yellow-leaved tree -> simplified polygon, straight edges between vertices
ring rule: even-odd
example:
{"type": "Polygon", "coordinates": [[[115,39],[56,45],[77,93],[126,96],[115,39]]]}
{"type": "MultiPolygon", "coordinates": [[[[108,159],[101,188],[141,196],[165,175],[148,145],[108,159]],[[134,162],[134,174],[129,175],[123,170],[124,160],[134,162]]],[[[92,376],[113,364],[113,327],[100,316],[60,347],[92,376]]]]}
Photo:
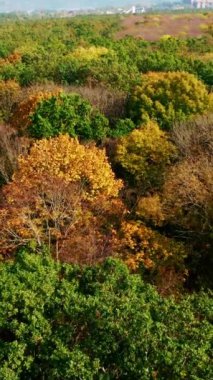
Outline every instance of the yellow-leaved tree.
{"type": "Polygon", "coordinates": [[[168,166],[175,155],[176,150],[173,144],[169,140],[168,136],[159,128],[157,124],[153,122],[149,122],[147,125],[135,130],[127,136],[120,139],[117,146],[115,161],[121,166],[125,172],[126,178],[140,189],[141,194],[151,190],[155,190],[159,188],[163,182],[165,170],[168,166]]]}
{"type": "Polygon", "coordinates": [[[62,135],[56,138],[35,143],[27,157],[21,157],[19,161],[19,168],[13,177],[13,181],[4,188],[5,199],[0,212],[0,227],[1,249],[2,253],[16,250],[19,246],[32,242],[37,248],[44,244],[48,245],[57,258],[75,262],[89,262],[103,258],[109,253],[115,225],[118,221],[124,209],[118,197],[122,184],[121,180],[116,180],[107,159],[104,151],[92,146],[80,145],[78,141],[66,135],[62,135]]]}
{"type": "Polygon", "coordinates": [[[103,56],[107,55],[109,51],[107,48],[100,46],[95,46],[85,47],[81,46],[74,50],[74,52],[70,53],[70,57],[73,57],[78,59],[81,61],[89,61],[96,60],[103,56]]]}
{"type": "Polygon", "coordinates": [[[190,117],[191,115],[204,113],[210,106],[210,98],[206,87],[197,77],[192,74],[185,72],[152,72],[142,75],[141,84],[135,87],[131,95],[129,102],[129,109],[130,115],[136,123],[147,122],[151,119],[157,121],[161,128],[168,130],[170,129],[175,121],[183,121],[190,117]]]}
{"type": "Polygon", "coordinates": [[[129,220],[122,223],[120,231],[120,239],[117,239],[117,250],[126,263],[132,271],[138,271],[143,273],[143,277],[155,283],[162,294],[173,294],[181,288],[187,276],[187,272],[184,261],[187,255],[187,251],[183,245],[173,239],[164,236],[147,226],[142,222],[129,220]]]}

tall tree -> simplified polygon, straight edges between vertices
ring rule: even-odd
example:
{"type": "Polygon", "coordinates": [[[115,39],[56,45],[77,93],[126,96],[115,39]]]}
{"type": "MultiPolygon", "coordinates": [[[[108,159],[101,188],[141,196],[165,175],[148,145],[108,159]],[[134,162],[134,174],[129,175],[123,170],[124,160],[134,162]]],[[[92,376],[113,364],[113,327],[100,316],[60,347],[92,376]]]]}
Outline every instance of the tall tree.
{"type": "Polygon", "coordinates": [[[127,136],[122,138],[118,141],[115,160],[121,166],[124,171],[125,176],[130,182],[138,187],[140,193],[144,193],[158,189],[162,185],[166,168],[171,162],[175,154],[175,147],[169,140],[168,136],[159,128],[157,124],[153,122],[149,122],[147,125],[143,126],[139,129],[137,129],[127,136]]]}
{"type": "Polygon", "coordinates": [[[93,146],[80,145],[77,140],[71,139],[66,135],[62,135],[54,139],[48,140],[42,140],[33,146],[29,156],[20,158],[18,171],[14,174],[13,181],[4,188],[5,200],[0,212],[1,237],[2,241],[1,250],[5,253],[27,243],[34,242],[38,247],[45,243],[51,247],[57,258],[62,257],[69,261],[81,260],[80,255],[85,258],[85,254],[90,251],[89,261],[105,255],[108,249],[113,233],[113,226],[123,209],[122,205],[118,198],[118,193],[122,186],[121,181],[116,180],[106,157],[105,152],[93,146]]]}
{"type": "Polygon", "coordinates": [[[134,121],[138,123],[149,121],[151,119],[156,120],[163,129],[170,129],[175,121],[180,120],[184,120],[195,114],[201,114],[208,109],[210,100],[205,85],[193,75],[186,72],[170,72],[166,73],[162,72],[151,72],[141,76],[141,84],[135,87],[130,98],[129,105],[129,112],[134,121]]]}

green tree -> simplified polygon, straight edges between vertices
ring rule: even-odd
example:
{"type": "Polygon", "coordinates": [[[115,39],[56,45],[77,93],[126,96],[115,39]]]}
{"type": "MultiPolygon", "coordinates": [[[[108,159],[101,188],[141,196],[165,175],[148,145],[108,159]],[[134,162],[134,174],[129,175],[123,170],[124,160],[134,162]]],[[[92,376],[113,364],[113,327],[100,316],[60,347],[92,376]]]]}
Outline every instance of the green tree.
{"type": "Polygon", "coordinates": [[[0,379],[9,380],[25,380],[34,379],[55,380],[128,379],[151,380],[155,379],[192,380],[196,379],[209,380],[211,376],[211,349],[212,327],[210,322],[212,301],[208,295],[189,296],[177,303],[171,298],[161,298],[153,287],[144,283],[138,275],[131,275],[125,265],[118,261],[109,259],[100,266],[81,268],[55,263],[45,251],[42,255],[33,255],[29,252],[20,252],[15,263],[0,264],[0,379]]]}
{"type": "Polygon", "coordinates": [[[212,60],[206,62],[199,59],[197,59],[193,62],[192,66],[193,70],[201,80],[209,86],[213,86],[213,64],[212,60]]]}
{"type": "Polygon", "coordinates": [[[185,57],[181,57],[173,52],[163,51],[159,50],[159,46],[158,49],[154,51],[146,51],[140,59],[138,63],[138,68],[139,68],[141,72],[145,73],[150,72],[158,72],[181,71],[190,71],[190,63],[185,57]]]}
{"type": "Polygon", "coordinates": [[[116,122],[114,127],[110,129],[109,136],[113,138],[118,138],[126,135],[133,131],[136,127],[134,123],[133,123],[131,119],[125,118],[127,119],[120,119],[116,122]]]}
{"type": "Polygon", "coordinates": [[[31,117],[31,125],[29,128],[29,132],[31,136],[36,138],[51,137],[67,133],[73,137],[78,137],[82,139],[88,139],[101,140],[107,135],[108,129],[108,120],[98,111],[92,108],[89,102],[85,100],[80,96],[76,94],[59,94],[61,95],[51,97],[50,99],[46,99],[40,102],[31,117]]]}

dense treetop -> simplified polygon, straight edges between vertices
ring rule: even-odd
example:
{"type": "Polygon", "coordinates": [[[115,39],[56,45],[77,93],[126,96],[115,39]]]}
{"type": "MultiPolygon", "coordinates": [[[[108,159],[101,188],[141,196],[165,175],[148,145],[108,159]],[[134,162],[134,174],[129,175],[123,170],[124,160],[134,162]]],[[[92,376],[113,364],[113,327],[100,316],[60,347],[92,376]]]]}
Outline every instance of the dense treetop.
{"type": "Polygon", "coordinates": [[[0,79],[16,79],[23,85],[27,85],[45,80],[53,80],[59,83],[82,84],[89,80],[103,82],[116,88],[129,89],[131,85],[140,81],[140,72],[157,71],[187,71],[196,75],[208,85],[212,85],[212,46],[211,31],[207,29],[200,38],[192,38],[184,39],[172,37],[163,38],[158,42],[153,43],[127,36],[119,40],[115,37],[115,33],[121,26],[119,17],[92,17],[60,19],[18,21],[8,21],[0,25],[0,58],[0,79]]]}
{"type": "Polygon", "coordinates": [[[0,314],[0,378],[8,380],[38,379],[42,377],[46,379],[131,379],[151,380],[155,378],[181,380],[200,378],[209,380],[211,376],[210,356],[212,331],[211,320],[211,311],[212,301],[210,296],[202,294],[188,297],[177,303],[171,298],[167,299],[161,298],[153,287],[144,283],[140,276],[130,274],[126,266],[121,262],[109,259],[101,266],[81,268],[54,262],[47,254],[35,255],[25,251],[20,253],[15,263],[10,263],[0,266],[0,291],[1,295],[0,314]]]}
{"type": "MultiPolygon", "coordinates": [[[[122,28],[130,18],[97,16],[68,18],[28,19],[1,17],[0,32],[0,323],[0,380],[93,380],[137,379],[146,380],[210,380],[212,376],[211,356],[212,330],[212,283],[213,205],[213,91],[213,41],[207,15],[203,14],[202,36],[195,37],[166,35],[154,40],[123,36],[122,28]]],[[[146,29],[149,22],[157,22],[158,15],[144,15],[142,26],[135,21],[134,27],[146,29]]],[[[198,22],[197,14],[189,14],[187,20],[198,22]]],[[[175,13],[168,18],[178,21],[175,13]]]]}
{"type": "Polygon", "coordinates": [[[141,85],[136,86],[131,96],[129,103],[130,114],[137,123],[149,121],[151,119],[157,121],[163,129],[167,129],[171,128],[174,122],[183,121],[194,114],[201,114],[208,110],[210,101],[207,90],[203,83],[197,79],[194,75],[183,72],[179,72],[157,73],[151,72],[141,77],[141,85]]]}

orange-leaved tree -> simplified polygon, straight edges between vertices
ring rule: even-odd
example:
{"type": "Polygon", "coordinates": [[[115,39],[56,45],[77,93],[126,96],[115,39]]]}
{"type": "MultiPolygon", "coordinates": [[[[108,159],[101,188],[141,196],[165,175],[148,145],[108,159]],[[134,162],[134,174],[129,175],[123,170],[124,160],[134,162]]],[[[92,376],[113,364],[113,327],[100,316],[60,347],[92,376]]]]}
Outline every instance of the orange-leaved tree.
{"type": "Polygon", "coordinates": [[[48,89],[37,87],[30,89],[24,94],[24,98],[18,103],[11,117],[10,122],[12,126],[16,128],[23,133],[25,132],[27,128],[31,125],[31,120],[30,116],[32,115],[36,108],[39,103],[46,99],[48,99],[55,95],[59,95],[63,90],[58,86],[53,85],[48,89]]]}
{"type": "Polygon", "coordinates": [[[36,143],[31,149],[30,154],[26,157],[21,157],[19,161],[19,168],[13,177],[13,181],[4,187],[4,195],[5,199],[0,212],[0,224],[1,250],[3,254],[15,251],[19,246],[32,242],[38,247],[44,244],[48,245],[57,258],[62,258],[67,261],[82,261],[86,262],[99,259],[108,254],[114,234],[114,227],[123,211],[123,207],[118,197],[122,184],[121,180],[116,180],[107,159],[104,151],[92,146],[80,145],[78,141],[66,135],[62,135],[56,138],[48,140],[44,139],[36,143]]]}
{"type": "Polygon", "coordinates": [[[165,237],[158,232],[148,227],[142,222],[129,220],[122,222],[120,232],[119,239],[117,239],[117,250],[132,271],[142,271],[144,277],[156,284],[161,293],[168,294],[176,292],[183,284],[187,276],[187,272],[184,261],[187,255],[187,251],[183,245],[173,239],[165,237]]]}
{"type": "Polygon", "coordinates": [[[14,64],[18,62],[21,62],[21,58],[22,58],[20,53],[16,52],[11,53],[8,57],[4,58],[0,58],[0,67],[5,66],[7,66],[9,64],[14,64]]]}
{"type": "Polygon", "coordinates": [[[177,228],[185,234],[187,230],[189,235],[193,237],[193,239],[198,238],[204,242],[206,238],[212,237],[213,227],[213,173],[213,159],[204,155],[189,158],[184,160],[173,167],[167,177],[164,186],[162,198],[163,211],[165,215],[166,220],[177,226],[177,228]]]}
{"type": "Polygon", "coordinates": [[[8,122],[12,112],[13,108],[18,100],[20,95],[21,89],[18,83],[14,80],[10,80],[6,81],[0,80],[0,120],[5,121],[3,122],[8,122]]]}

